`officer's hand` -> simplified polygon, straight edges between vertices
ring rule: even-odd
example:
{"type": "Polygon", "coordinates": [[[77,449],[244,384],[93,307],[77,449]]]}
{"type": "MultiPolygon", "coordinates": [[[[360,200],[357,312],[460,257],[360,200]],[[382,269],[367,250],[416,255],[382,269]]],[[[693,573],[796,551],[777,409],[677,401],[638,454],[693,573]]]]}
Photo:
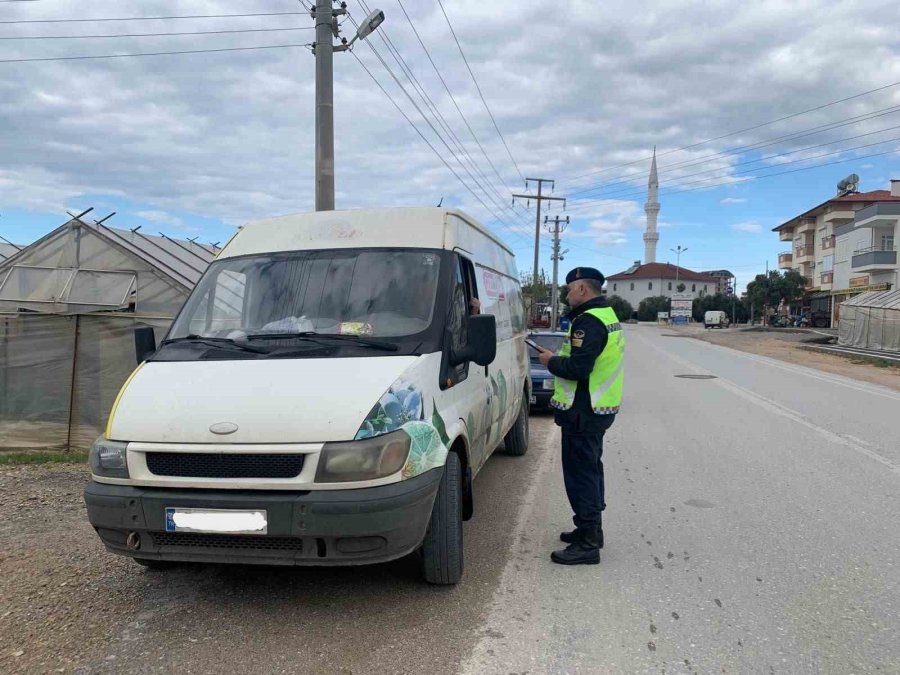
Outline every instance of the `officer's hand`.
{"type": "Polygon", "coordinates": [[[539,353],[539,357],[540,361],[544,367],[547,367],[550,360],[554,355],[554,353],[541,347],[538,349],[539,353]]]}

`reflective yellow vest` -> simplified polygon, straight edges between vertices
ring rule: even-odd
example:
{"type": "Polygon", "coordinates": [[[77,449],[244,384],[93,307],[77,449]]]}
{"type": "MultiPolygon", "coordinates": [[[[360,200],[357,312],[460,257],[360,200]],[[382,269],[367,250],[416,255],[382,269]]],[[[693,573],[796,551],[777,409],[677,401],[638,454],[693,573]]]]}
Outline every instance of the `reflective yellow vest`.
{"type": "MultiPolygon", "coordinates": [[[[605,326],[608,332],[607,344],[595,361],[588,383],[593,411],[597,414],[614,414],[618,412],[622,401],[624,357],[624,337],[621,325],[612,307],[591,308],[585,312],[600,320],[605,326]]],[[[556,377],[554,394],[550,404],[561,411],[570,409],[574,403],[577,381],[556,377]]],[[[559,357],[569,357],[571,353],[571,342],[572,326],[570,326],[566,340],[558,353],[559,357]]]]}

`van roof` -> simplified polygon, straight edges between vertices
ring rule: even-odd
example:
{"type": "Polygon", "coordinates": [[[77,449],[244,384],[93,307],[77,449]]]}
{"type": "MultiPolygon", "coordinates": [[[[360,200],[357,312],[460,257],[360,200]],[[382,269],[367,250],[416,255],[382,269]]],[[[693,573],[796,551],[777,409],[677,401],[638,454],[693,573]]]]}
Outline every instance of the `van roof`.
{"type": "Polygon", "coordinates": [[[219,257],[230,257],[258,253],[319,248],[406,247],[454,249],[455,242],[451,241],[452,229],[447,227],[447,216],[456,216],[491,240],[513,257],[513,251],[492,232],[461,210],[437,207],[385,208],[341,210],[300,213],[246,222],[225,247],[219,257]]]}

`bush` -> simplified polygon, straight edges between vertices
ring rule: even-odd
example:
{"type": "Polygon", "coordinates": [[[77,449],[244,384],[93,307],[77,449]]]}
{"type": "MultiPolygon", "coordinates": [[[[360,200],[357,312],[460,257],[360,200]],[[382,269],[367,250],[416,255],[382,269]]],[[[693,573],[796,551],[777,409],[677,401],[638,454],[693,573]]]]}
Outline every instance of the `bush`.
{"type": "Polygon", "coordinates": [[[668,297],[664,296],[655,296],[643,299],[640,303],[638,310],[638,319],[641,321],[656,321],[659,312],[670,312],[670,301],[668,297]]]}
{"type": "Polygon", "coordinates": [[[634,311],[632,305],[626,300],[617,295],[612,295],[607,298],[608,303],[615,312],[620,322],[623,322],[631,319],[634,311]]]}

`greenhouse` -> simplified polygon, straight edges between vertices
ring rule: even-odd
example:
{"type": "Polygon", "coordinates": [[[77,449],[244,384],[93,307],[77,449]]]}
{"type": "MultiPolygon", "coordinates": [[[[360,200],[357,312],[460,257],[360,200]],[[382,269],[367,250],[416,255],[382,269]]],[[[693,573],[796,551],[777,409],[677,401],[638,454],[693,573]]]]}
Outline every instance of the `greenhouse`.
{"type": "Polygon", "coordinates": [[[839,344],[844,346],[896,352],[900,352],[900,290],[864,292],[842,303],[840,307],[839,344]]]}
{"type": "Polygon", "coordinates": [[[133,330],[139,326],[153,326],[159,340],[217,251],[214,246],[129,230],[120,230],[74,218],[41,239],[0,259],[0,450],[49,449],[53,450],[84,449],[103,431],[110,409],[121,386],[134,367],[133,330]]]}

